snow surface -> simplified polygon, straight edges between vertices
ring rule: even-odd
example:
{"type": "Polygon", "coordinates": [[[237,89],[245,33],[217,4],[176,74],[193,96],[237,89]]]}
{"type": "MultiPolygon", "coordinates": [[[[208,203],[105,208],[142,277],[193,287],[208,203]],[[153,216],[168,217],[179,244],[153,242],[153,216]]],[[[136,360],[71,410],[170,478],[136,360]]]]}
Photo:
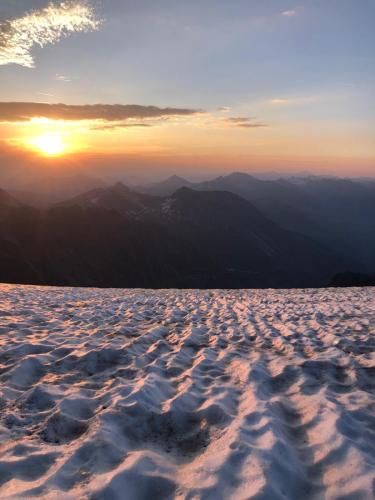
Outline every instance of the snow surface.
{"type": "Polygon", "coordinates": [[[375,289],[301,290],[279,291],[110,290],[15,286],[1,285],[0,298],[0,498],[113,499],[310,499],[372,499],[375,488],[375,362],[374,351],[375,289]]]}

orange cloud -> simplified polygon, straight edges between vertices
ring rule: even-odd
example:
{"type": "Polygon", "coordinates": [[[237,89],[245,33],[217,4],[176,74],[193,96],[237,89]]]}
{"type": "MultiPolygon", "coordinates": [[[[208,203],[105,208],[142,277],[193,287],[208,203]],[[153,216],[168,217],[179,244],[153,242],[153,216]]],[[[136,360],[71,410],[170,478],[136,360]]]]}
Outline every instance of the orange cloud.
{"type": "Polygon", "coordinates": [[[27,122],[34,118],[45,118],[55,120],[77,121],[84,120],[124,121],[130,119],[157,118],[169,116],[183,116],[197,114],[198,110],[183,108],[162,108],[154,106],[130,105],[125,105],[117,104],[111,105],[105,104],[83,105],[50,104],[46,103],[23,102],[0,102],[0,122],[27,122]]]}

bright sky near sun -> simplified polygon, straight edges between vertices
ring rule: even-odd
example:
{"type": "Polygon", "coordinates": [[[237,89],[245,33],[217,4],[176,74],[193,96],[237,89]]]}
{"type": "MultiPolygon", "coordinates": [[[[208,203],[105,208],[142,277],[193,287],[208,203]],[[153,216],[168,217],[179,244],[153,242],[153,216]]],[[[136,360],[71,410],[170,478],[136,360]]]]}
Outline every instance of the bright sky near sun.
{"type": "Polygon", "coordinates": [[[53,161],[62,156],[89,163],[92,156],[121,159],[124,170],[129,164],[160,169],[168,167],[176,174],[181,169],[202,173],[217,169],[238,170],[303,170],[346,175],[374,175],[375,155],[375,37],[374,33],[375,5],[374,0],[192,0],[188,1],[166,0],[76,0],[72,1],[22,0],[1,0],[0,20],[0,161],[11,158],[14,165],[28,158],[42,156],[53,161]]]}

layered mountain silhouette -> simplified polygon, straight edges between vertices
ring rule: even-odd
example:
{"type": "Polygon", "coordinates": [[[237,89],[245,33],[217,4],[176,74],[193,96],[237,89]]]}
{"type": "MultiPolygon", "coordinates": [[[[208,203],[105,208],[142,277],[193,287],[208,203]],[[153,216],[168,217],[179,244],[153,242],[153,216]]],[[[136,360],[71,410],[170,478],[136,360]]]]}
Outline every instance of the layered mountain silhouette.
{"type": "Polygon", "coordinates": [[[193,183],[182,177],[175,175],[173,175],[160,182],[151,184],[144,186],[140,185],[135,188],[138,191],[160,196],[166,196],[171,195],[177,190],[183,187],[188,187],[193,188],[197,185],[193,183]]]}
{"type": "MultiPolygon", "coordinates": [[[[27,206],[4,191],[0,191],[0,281],[4,282],[83,286],[128,287],[220,287],[312,287],[328,285],[334,275],[350,269],[362,271],[363,264],[344,252],[308,235],[278,223],[257,203],[249,201],[250,197],[261,199],[254,186],[259,185],[271,205],[277,202],[293,211],[292,204],[307,202],[299,189],[293,190],[293,185],[285,181],[277,182],[278,187],[270,181],[261,181],[245,174],[235,174],[213,180],[212,185],[183,187],[165,195],[157,194],[149,187],[141,193],[119,183],[111,186],[95,188],[44,209],[27,206]],[[232,189],[223,189],[228,181],[232,189]],[[234,193],[235,189],[243,194],[234,193]]],[[[178,184],[184,181],[177,178],[171,184],[178,184]]],[[[305,222],[312,215],[303,213],[305,222]]],[[[365,210],[365,206],[354,210],[365,210]]],[[[295,214],[297,221],[301,214],[295,214]]]]}
{"type": "Polygon", "coordinates": [[[56,174],[52,175],[37,176],[33,181],[27,182],[20,187],[11,189],[11,193],[16,199],[25,204],[39,208],[44,208],[56,203],[61,202],[69,198],[86,192],[93,189],[104,187],[108,184],[101,179],[83,174],[67,175],[56,174]]]}
{"type": "MultiPolygon", "coordinates": [[[[234,193],[253,203],[264,215],[285,229],[304,234],[345,257],[357,260],[369,273],[374,270],[375,252],[375,186],[374,180],[356,180],[312,177],[271,180],[262,180],[248,174],[236,172],[225,176],[218,177],[209,181],[189,185],[196,190],[219,190],[234,193]]],[[[157,183],[154,190],[158,194],[169,194],[168,189],[161,190],[163,183],[157,183]]],[[[154,191],[153,186],[147,186],[143,191],[153,195],[154,191]]],[[[168,181],[164,185],[168,186],[168,181]]]]}
{"type": "Polygon", "coordinates": [[[100,188],[94,189],[65,201],[57,206],[64,207],[100,208],[115,211],[122,215],[139,218],[160,210],[162,199],[156,196],[139,193],[129,188],[120,182],[106,188],[100,188]]]}

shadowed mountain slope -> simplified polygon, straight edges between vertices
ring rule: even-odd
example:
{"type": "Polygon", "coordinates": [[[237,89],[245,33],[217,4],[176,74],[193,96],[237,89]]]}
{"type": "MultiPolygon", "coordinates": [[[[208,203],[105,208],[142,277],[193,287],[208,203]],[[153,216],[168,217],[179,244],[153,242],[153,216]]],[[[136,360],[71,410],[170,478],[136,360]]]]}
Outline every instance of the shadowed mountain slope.
{"type": "Polygon", "coordinates": [[[40,210],[28,207],[7,207],[0,209],[0,236],[2,243],[0,254],[0,281],[22,283],[120,287],[299,287],[326,285],[334,274],[356,266],[351,261],[340,257],[307,237],[285,230],[267,218],[247,200],[228,192],[195,191],[188,188],[181,188],[169,197],[157,197],[134,192],[120,183],[110,187],[93,190],[47,210],[40,210]]]}
{"type": "Polygon", "coordinates": [[[195,183],[192,187],[196,190],[212,190],[228,191],[238,195],[251,202],[267,217],[285,229],[303,234],[347,258],[354,259],[360,263],[364,271],[372,272],[375,265],[375,226],[373,222],[375,218],[375,183],[370,180],[351,180],[347,179],[311,177],[271,180],[262,180],[244,173],[236,172],[231,174],[200,183],[195,183]]]}

